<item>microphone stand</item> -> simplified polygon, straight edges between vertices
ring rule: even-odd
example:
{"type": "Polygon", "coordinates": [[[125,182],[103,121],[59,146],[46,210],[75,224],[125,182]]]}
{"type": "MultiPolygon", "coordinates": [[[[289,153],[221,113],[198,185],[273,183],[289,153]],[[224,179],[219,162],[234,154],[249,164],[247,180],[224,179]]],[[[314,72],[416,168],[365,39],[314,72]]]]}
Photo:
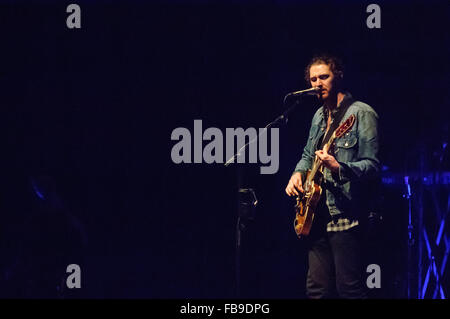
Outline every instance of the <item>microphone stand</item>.
{"type": "MultiPolygon", "coordinates": [[[[238,204],[238,215],[236,227],[235,277],[236,285],[236,296],[240,298],[241,292],[241,246],[242,232],[245,230],[247,222],[255,220],[255,209],[258,203],[255,192],[253,188],[243,188],[243,169],[238,165],[237,168],[238,204]]],[[[225,167],[227,167],[240,157],[245,155],[245,151],[249,145],[257,141],[262,134],[266,133],[269,128],[276,126],[286,125],[288,121],[289,116],[300,103],[298,98],[290,105],[285,112],[279,116],[273,121],[268,124],[255,138],[251,140],[239,149],[240,150],[224,163],[225,167]]],[[[285,105],[288,99],[293,94],[287,94],[283,100],[283,105],[285,105]]]]}

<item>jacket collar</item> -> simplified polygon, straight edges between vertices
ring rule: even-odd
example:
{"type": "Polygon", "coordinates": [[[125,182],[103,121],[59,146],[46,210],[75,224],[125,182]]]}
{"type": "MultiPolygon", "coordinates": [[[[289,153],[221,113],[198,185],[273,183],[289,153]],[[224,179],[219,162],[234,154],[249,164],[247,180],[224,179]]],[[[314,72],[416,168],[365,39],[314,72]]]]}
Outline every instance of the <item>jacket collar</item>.
{"type": "MultiPolygon", "coordinates": [[[[344,97],[340,104],[339,105],[343,104],[344,102],[345,101],[353,98],[350,92],[346,91],[344,91],[344,97]]],[[[323,120],[324,115],[324,111],[325,105],[322,105],[319,111],[319,113],[323,120]]],[[[334,115],[338,110],[338,108],[337,108],[332,111],[332,115],[334,115]]]]}

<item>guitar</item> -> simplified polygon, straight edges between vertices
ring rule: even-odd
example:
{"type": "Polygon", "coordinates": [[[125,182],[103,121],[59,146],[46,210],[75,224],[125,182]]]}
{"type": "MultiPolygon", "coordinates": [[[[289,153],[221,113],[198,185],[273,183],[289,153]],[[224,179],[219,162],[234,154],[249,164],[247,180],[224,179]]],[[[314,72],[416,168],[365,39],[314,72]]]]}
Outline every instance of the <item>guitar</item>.
{"type": "MultiPolygon", "coordinates": [[[[296,215],[294,221],[294,228],[296,233],[299,238],[309,235],[317,205],[319,201],[322,191],[321,185],[323,177],[323,166],[317,155],[316,155],[311,169],[307,171],[306,179],[303,186],[304,192],[302,195],[297,196],[295,208],[296,215]]],[[[340,137],[351,129],[355,121],[355,116],[352,115],[342,123],[333,133],[328,142],[324,145],[323,150],[328,152],[335,139],[340,137]]]]}

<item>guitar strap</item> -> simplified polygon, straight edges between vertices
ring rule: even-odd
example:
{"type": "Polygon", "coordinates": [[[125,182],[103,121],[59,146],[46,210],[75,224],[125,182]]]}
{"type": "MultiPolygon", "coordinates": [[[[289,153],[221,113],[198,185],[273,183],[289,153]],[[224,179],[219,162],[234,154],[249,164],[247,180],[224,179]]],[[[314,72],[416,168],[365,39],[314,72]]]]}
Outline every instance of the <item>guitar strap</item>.
{"type": "Polygon", "coordinates": [[[322,150],[324,146],[329,140],[334,131],[336,130],[339,125],[349,106],[355,102],[355,101],[352,97],[347,95],[348,96],[345,96],[338,108],[337,112],[330,126],[330,127],[325,136],[322,140],[322,142],[319,149],[322,150]]]}

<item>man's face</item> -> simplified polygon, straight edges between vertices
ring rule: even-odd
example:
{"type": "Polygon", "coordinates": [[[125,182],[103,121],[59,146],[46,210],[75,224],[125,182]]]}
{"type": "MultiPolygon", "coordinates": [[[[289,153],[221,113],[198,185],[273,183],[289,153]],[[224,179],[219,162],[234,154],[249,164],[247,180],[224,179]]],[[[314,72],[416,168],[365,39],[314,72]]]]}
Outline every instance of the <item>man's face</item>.
{"type": "Polygon", "coordinates": [[[318,87],[322,90],[318,93],[318,97],[322,100],[327,100],[330,96],[334,94],[334,91],[336,87],[334,74],[333,74],[328,65],[324,64],[315,64],[310,67],[310,82],[312,87],[318,87]]]}

